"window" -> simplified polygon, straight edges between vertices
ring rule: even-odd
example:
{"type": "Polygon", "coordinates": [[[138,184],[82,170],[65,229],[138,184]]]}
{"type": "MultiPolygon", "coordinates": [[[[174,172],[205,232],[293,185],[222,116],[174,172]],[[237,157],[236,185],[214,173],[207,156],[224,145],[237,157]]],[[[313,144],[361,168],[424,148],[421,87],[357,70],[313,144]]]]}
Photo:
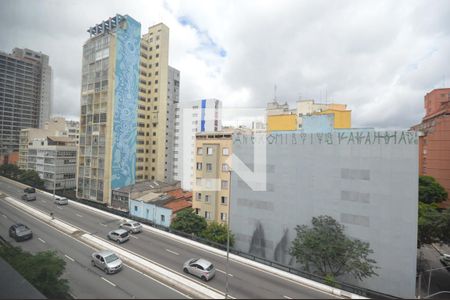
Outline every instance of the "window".
{"type": "Polygon", "coordinates": [[[197,155],[202,155],[203,153],[203,151],[202,147],[198,147],[197,150],[197,155]]]}
{"type": "Polygon", "coordinates": [[[163,215],[161,215],[161,222],[165,222],[165,216],[163,215]]]}
{"type": "Polygon", "coordinates": [[[207,163],[206,165],[208,173],[209,172],[213,171],[212,170],[212,164],[211,163],[207,163]]]}
{"type": "Polygon", "coordinates": [[[211,217],[211,213],[207,211],[205,211],[205,219],[209,220],[211,217]]]}
{"type": "Polygon", "coordinates": [[[201,193],[197,193],[197,200],[201,200],[201,193]]]}
{"type": "Polygon", "coordinates": [[[137,212],[138,208],[139,207],[135,206],[134,207],[135,212],[137,212]]]}
{"type": "Polygon", "coordinates": [[[226,205],[227,203],[227,197],[225,196],[221,196],[221,204],[226,205]]]}
{"type": "Polygon", "coordinates": [[[207,155],[212,155],[213,153],[213,148],[207,147],[207,155]]]}
{"type": "Polygon", "coordinates": [[[222,171],[226,172],[227,171],[229,170],[228,166],[225,162],[223,165],[222,163],[222,171]]]}
{"type": "Polygon", "coordinates": [[[228,156],[229,154],[229,149],[227,148],[223,148],[222,151],[222,153],[224,156],[228,156]]]}
{"type": "Polygon", "coordinates": [[[221,188],[224,189],[228,189],[228,181],[224,180],[222,180],[221,183],[221,188]]]}
{"type": "Polygon", "coordinates": [[[195,212],[198,216],[200,209],[199,208],[195,208],[195,212]]]}
{"type": "Polygon", "coordinates": [[[209,195],[205,195],[205,202],[209,202],[209,195]]]}
{"type": "Polygon", "coordinates": [[[222,221],[226,222],[227,220],[227,214],[225,213],[220,213],[220,217],[222,221]]]}
{"type": "Polygon", "coordinates": [[[197,163],[197,170],[202,170],[202,163],[197,163]]]}

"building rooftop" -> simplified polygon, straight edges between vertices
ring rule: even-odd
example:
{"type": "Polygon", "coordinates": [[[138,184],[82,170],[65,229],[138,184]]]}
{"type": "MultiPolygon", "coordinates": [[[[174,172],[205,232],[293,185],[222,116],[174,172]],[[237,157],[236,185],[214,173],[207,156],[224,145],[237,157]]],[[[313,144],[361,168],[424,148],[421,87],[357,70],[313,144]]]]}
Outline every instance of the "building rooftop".
{"type": "Polygon", "coordinates": [[[172,186],[171,184],[156,180],[148,180],[146,181],[138,182],[138,183],[130,185],[116,189],[114,190],[121,192],[128,193],[132,192],[133,194],[137,192],[139,193],[142,192],[150,191],[157,192],[162,189],[172,186]]]}
{"type": "Polygon", "coordinates": [[[172,213],[177,213],[177,212],[186,208],[192,207],[192,202],[184,199],[175,199],[177,200],[173,200],[165,204],[164,207],[167,208],[172,209],[172,213]]]}

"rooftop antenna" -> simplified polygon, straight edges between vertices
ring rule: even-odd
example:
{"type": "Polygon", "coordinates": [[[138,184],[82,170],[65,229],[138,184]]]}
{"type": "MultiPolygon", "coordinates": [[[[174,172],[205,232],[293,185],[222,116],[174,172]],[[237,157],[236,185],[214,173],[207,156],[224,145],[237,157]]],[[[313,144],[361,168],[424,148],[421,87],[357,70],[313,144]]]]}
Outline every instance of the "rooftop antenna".
{"type": "Polygon", "coordinates": [[[276,97],[277,87],[275,83],[274,88],[274,102],[276,102],[276,97]]]}

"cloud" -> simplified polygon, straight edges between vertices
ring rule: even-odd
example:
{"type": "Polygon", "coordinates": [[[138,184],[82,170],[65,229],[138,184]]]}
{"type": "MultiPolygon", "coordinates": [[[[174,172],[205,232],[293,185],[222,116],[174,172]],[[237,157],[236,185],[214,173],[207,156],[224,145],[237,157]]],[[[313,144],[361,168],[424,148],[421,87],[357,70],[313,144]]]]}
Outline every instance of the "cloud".
{"type": "Polygon", "coordinates": [[[358,127],[407,128],[419,122],[424,113],[423,98],[426,93],[443,85],[445,76],[450,84],[449,60],[450,46],[450,6],[447,1],[332,1],[289,1],[285,0],[231,1],[132,1],[58,1],[54,0],[0,2],[0,50],[9,51],[14,47],[26,47],[49,54],[55,77],[55,114],[76,117],[79,113],[81,58],[82,45],[88,37],[87,28],[117,13],[129,15],[142,23],[142,34],[153,24],[163,22],[170,27],[170,64],[181,71],[181,102],[204,98],[217,98],[223,101],[225,107],[263,108],[274,98],[274,85],[277,84],[277,98],[293,104],[300,98],[311,98],[322,101],[347,103],[353,112],[353,125],[358,127]]]}

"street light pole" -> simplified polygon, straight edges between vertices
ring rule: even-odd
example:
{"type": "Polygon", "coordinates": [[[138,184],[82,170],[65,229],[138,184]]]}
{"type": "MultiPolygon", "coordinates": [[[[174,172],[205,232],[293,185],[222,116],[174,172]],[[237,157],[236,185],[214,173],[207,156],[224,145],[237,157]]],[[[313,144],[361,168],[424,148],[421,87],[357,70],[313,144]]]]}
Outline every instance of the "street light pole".
{"type": "Polygon", "coordinates": [[[225,299],[229,298],[228,297],[229,289],[229,279],[228,281],[229,276],[228,272],[229,268],[229,257],[230,237],[230,210],[231,190],[231,177],[232,171],[231,169],[227,172],[229,172],[229,191],[227,207],[227,242],[226,271],[226,280],[225,295],[225,299]]]}

